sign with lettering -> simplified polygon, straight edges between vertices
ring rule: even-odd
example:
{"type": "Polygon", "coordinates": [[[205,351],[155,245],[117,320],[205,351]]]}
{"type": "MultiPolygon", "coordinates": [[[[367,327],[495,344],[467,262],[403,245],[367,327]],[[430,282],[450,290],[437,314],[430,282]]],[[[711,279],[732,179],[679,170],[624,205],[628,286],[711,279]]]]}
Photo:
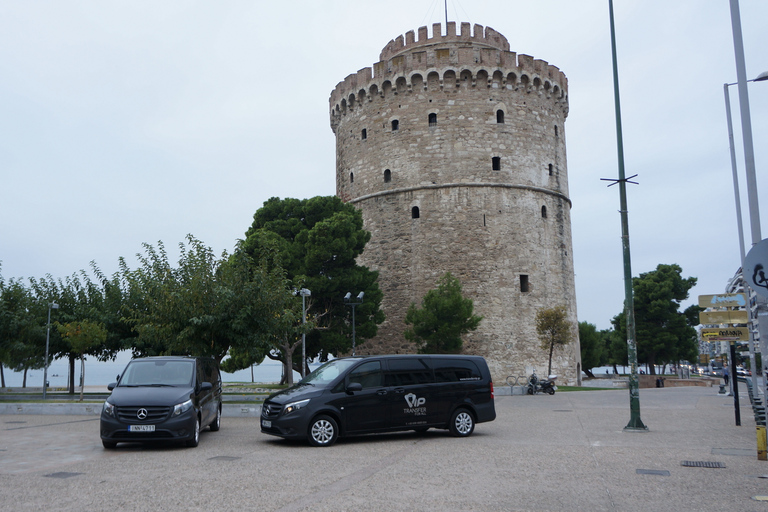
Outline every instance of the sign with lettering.
{"type": "Polygon", "coordinates": [[[702,295],[698,296],[698,306],[704,308],[716,308],[727,307],[731,308],[742,307],[746,307],[747,303],[746,295],[743,293],[734,293],[732,294],[702,295]]]}
{"type": "Polygon", "coordinates": [[[706,328],[701,330],[701,335],[703,340],[712,342],[717,341],[749,341],[749,330],[745,327],[728,327],[726,328],[706,328]]]}

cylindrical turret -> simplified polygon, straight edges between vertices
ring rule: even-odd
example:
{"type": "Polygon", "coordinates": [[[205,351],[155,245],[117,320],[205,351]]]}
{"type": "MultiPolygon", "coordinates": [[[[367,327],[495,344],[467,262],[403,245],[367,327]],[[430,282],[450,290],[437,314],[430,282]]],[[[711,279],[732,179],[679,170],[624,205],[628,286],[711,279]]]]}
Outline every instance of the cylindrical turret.
{"type": "MultiPolygon", "coordinates": [[[[510,52],[506,38],[492,29],[462,23],[460,35],[451,22],[442,36],[440,23],[433,25],[433,37],[428,37],[426,26],[391,41],[381,52],[381,61],[350,76],[337,85],[330,98],[331,125],[337,139],[337,195],[361,208],[366,227],[373,235],[358,263],[380,272],[379,282],[384,294],[382,306],[387,317],[376,338],[358,347],[359,353],[404,353],[416,350],[403,336],[405,311],[412,302],[419,304],[424,294],[448,271],[461,280],[466,295],[474,300],[476,313],[485,316],[477,331],[466,336],[464,351],[485,356],[497,381],[510,373],[545,372],[549,354],[540,349],[534,321],[537,309],[565,305],[575,329],[576,313],[564,129],[568,108],[567,81],[563,72],[543,61],[510,52]]],[[[571,345],[554,353],[553,370],[563,381],[576,382],[581,374],[578,339],[571,345]]]]}

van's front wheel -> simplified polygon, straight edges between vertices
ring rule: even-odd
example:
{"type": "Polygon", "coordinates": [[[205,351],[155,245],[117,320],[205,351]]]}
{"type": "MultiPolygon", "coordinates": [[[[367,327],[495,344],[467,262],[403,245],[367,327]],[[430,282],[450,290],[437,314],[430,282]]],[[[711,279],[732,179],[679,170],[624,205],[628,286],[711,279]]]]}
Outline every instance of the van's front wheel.
{"type": "Polygon", "coordinates": [[[338,437],[339,428],[335,420],[329,416],[321,415],[312,420],[309,427],[309,433],[308,437],[309,443],[313,446],[324,447],[333,445],[338,437]]]}
{"type": "Polygon", "coordinates": [[[467,409],[457,409],[452,415],[449,425],[449,429],[452,435],[458,437],[467,437],[473,433],[475,422],[473,416],[467,409]]]}

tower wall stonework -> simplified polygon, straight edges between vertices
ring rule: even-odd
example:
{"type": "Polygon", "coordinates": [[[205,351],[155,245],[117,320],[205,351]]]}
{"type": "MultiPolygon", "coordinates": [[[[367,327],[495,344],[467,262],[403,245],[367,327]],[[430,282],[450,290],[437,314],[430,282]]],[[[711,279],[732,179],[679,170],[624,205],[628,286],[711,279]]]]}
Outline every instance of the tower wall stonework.
{"type": "MultiPolygon", "coordinates": [[[[359,207],[372,237],[358,262],[380,272],[379,282],[384,294],[382,306],[387,318],[376,337],[359,346],[357,353],[415,353],[415,347],[403,337],[405,312],[411,303],[419,304],[425,293],[435,287],[438,278],[449,271],[461,281],[466,296],[474,300],[476,313],[485,317],[476,331],[465,336],[464,352],[485,356],[496,381],[502,383],[507,375],[546,371],[549,353],[540,348],[534,322],[537,309],[565,304],[571,323],[577,324],[568,191],[564,123],[568,112],[567,80],[563,72],[543,61],[509,51],[507,39],[491,28],[463,23],[459,34],[450,22],[444,35],[437,23],[430,38],[426,26],[394,39],[383,49],[379,62],[352,75],[337,85],[330,98],[331,125],[337,140],[337,195],[359,207]]],[[[554,353],[553,370],[565,382],[575,383],[581,379],[579,339],[554,353]]]]}

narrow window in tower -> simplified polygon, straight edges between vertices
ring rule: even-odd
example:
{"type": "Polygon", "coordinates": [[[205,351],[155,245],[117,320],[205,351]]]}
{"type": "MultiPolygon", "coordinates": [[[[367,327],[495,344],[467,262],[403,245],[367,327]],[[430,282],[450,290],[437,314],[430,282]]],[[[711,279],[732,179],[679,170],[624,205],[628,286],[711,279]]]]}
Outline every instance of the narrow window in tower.
{"type": "Polygon", "coordinates": [[[386,169],[384,172],[384,182],[387,183],[391,182],[391,173],[390,169],[386,169]]]}
{"type": "Polygon", "coordinates": [[[399,129],[399,121],[397,120],[392,120],[391,125],[392,132],[393,131],[398,131],[399,129]]]}
{"type": "Polygon", "coordinates": [[[367,139],[367,129],[362,129],[361,136],[362,141],[367,139]]]}
{"type": "Polygon", "coordinates": [[[523,293],[528,293],[530,289],[529,284],[528,275],[525,275],[521,274],[520,277],[520,291],[523,293]]]}
{"type": "Polygon", "coordinates": [[[555,124],[554,129],[555,137],[558,137],[558,126],[556,125],[555,124]]]}
{"type": "Polygon", "coordinates": [[[542,218],[547,218],[547,210],[546,206],[543,205],[541,208],[541,214],[542,218]]]}
{"type": "Polygon", "coordinates": [[[501,161],[500,157],[492,157],[492,170],[500,170],[501,168],[501,161]]]}
{"type": "Polygon", "coordinates": [[[350,172],[350,183],[353,183],[354,181],[354,173],[352,172],[350,172]]]}
{"type": "Polygon", "coordinates": [[[554,173],[554,169],[553,164],[549,164],[548,167],[549,174],[551,177],[554,173]]]}
{"type": "Polygon", "coordinates": [[[437,114],[435,113],[430,113],[428,117],[428,119],[429,127],[433,127],[437,125],[437,114]]]}
{"type": "Polygon", "coordinates": [[[497,110],[496,116],[498,125],[499,124],[503,124],[505,123],[504,118],[504,111],[502,110],[497,110]]]}
{"type": "Polygon", "coordinates": [[[420,213],[419,208],[418,206],[414,206],[413,208],[412,206],[412,217],[413,219],[417,219],[420,218],[420,213]]]}

